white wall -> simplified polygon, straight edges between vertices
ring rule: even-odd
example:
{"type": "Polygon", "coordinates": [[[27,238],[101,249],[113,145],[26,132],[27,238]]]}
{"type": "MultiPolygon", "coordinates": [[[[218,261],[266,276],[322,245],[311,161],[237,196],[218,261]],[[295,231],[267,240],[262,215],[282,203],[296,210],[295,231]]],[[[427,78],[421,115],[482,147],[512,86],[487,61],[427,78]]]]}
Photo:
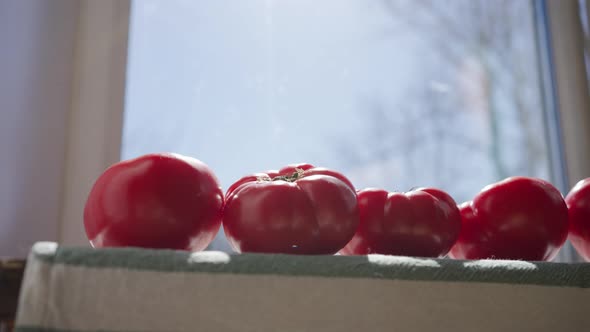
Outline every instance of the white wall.
{"type": "Polygon", "coordinates": [[[68,113],[70,109],[71,97],[72,63],[74,59],[74,47],[79,3],[75,0],[55,0],[51,1],[35,0],[2,0],[0,4],[0,256],[25,256],[33,242],[40,240],[58,240],[60,213],[68,113]]]}

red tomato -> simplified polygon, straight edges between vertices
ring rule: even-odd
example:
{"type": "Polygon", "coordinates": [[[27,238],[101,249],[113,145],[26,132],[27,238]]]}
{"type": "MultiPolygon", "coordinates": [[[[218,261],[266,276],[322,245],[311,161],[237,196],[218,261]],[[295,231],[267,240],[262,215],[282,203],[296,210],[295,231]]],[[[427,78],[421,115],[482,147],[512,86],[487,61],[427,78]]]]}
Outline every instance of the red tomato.
{"type": "Polygon", "coordinates": [[[352,238],[359,222],[359,215],[355,190],[349,180],[340,173],[323,168],[317,168],[308,164],[289,165],[280,170],[246,176],[232,185],[226,193],[226,203],[224,208],[223,225],[227,238],[234,249],[239,252],[255,252],[305,254],[335,254],[352,238]]]}
{"type": "Polygon", "coordinates": [[[406,193],[392,193],[379,189],[366,189],[358,192],[358,198],[360,213],[360,224],[353,238],[340,252],[344,255],[355,255],[380,254],[431,257],[444,257],[455,242],[459,234],[461,223],[458,209],[454,200],[446,193],[440,190],[432,188],[419,188],[406,193]]]}
{"type": "Polygon", "coordinates": [[[569,239],[578,252],[585,260],[590,261],[590,178],[587,178],[578,182],[566,197],[566,202],[568,206],[570,223],[569,234],[569,239]]]}
{"type": "Polygon", "coordinates": [[[450,252],[451,257],[461,259],[483,259],[487,258],[506,259],[539,260],[549,260],[555,257],[559,250],[566,240],[568,228],[568,213],[566,205],[560,192],[548,182],[538,179],[523,177],[512,177],[486,187],[470,202],[462,204],[460,208],[462,219],[462,230],[457,242],[450,252]]]}
{"type": "Polygon", "coordinates": [[[195,159],[175,154],[149,154],[138,158],[117,163],[109,168],[98,178],[87,199],[84,214],[84,224],[88,238],[94,247],[130,246],[152,248],[163,248],[183,250],[203,250],[212,240],[220,228],[223,199],[223,193],[213,172],[203,163],[195,159]]]}

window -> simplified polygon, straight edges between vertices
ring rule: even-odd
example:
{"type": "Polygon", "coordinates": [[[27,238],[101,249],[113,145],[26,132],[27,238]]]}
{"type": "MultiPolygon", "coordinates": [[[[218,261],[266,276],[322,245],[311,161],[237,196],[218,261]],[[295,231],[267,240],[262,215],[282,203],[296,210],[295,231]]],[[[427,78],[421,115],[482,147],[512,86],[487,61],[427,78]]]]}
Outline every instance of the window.
{"type": "Polygon", "coordinates": [[[156,150],[172,150],[196,156],[215,168],[224,187],[244,174],[303,160],[345,171],[360,186],[382,186],[403,191],[417,185],[433,185],[447,188],[460,201],[469,198],[487,183],[512,174],[524,174],[550,178],[549,153],[544,133],[543,98],[540,82],[532,5],[526,2],[453,1],[451,6],[434,1],[421,2],[307,1],[187,2],[142,1],[133,3],[123,151],[125,158],[156,150]]]}
{"type": "MultiPolygon", "coordinates": [[[[1,64],[5,111],[0,114],[6,129],[3,149],[11,156],[0,182],[18,184],[3,186],[0,196],[5,198],[0,233],[2,255],[24,257],[33,241],[54,239],[65,245],[88,245],[81,220],[86,196],[99,173],[121,157],[128,158],[150,151],[170,150],[192,155],[212,165],[225,187],[244,174],[299,161],[307,161],[341,170],[360,188],[373,185],[402,191],[420,185],[438,186],[450,192],[459,202],[471,198],[483,185],[509,174],[526,174],[550,179],[564,193],[580,179],[590,176],[590,102],[584,54],[588,39],[588,1],[511,1],[455,0],[451,1],[351,0],[314,2],[301,0],[195,1],[111,0],[78,2],[66,0],[48,10],[42,2],[2,5],[6,33],[0,35],[0,42],[13,46],[1,64]],[[16,137],[10,128],[25,128],[41,129],[20,131],[16,137]],[[27,206],[18,203],[18,197],[26,197],[27,206]],[[23,32],[31,38],[18,38],[23,32]]],[[[572,260],[571,248],[565,246],[561,259],[572,260]]],[[[225,242],[220,238],[212,247],[224,249],[225,242]]]]}
{"type": "MultiPolygon", "coordinates": [[[[561,185],[564,177],[559,151],[552,150],[552,135],[546,112],[556,112],[545,96],[552,91],[543,84],[544,69],[537,42],[539,18],[533,2],[523,1],[329,1],[257,1],[137,1],[132,3],[126,102],[122,150],[122,158],[130,158],[152,151],[174,151],[194,156],[210,165],[216,172],[224,188],[245,174],[303,161],[340,170],[360,188],[372,186],[404,191],[416,186],[436,186],[448,191],[459,202],[469,200],[485,185],[512,175],[527,175],[548,179],[561,185]]],[[[215,241],[214,248],[228,249],[223,241],[215,241]]]]}

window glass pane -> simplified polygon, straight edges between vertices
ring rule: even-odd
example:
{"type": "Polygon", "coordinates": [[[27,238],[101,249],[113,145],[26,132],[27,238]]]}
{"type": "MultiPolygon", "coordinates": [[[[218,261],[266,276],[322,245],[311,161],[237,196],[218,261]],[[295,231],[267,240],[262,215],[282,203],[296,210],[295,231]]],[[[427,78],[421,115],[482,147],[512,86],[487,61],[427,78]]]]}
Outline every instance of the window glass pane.
{"type": "Polygon", "coordinates": [[[533,9],[530,1],[455,0],[451,1],[388,1],[338,0],[160,1],[133,1],[130,41],[127,95],[122,158],[129,158],[153,151],[172,151],[193,156],[211,165],[225,189],[241,176],[297,162],[307,162],[340,170],[360,188],[371,186],[403,191],[418,186],[435,186],[446,190],[459,202],[470,199],[485,185],[511,175],[529,175],[551,180],[551,168],[546,134],[533,9]]]}

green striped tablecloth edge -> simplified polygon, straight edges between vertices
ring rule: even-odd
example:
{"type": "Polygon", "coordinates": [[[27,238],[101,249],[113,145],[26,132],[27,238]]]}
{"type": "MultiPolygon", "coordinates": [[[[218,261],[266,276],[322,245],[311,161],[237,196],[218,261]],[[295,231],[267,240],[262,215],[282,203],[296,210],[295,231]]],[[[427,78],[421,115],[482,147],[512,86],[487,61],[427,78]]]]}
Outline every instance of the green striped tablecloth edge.
{"type": "Polygon", "coordinates": [[[70,247],[60,247],[53,243],[37,243],[33,248],[31,257],[47,263],[96,268],[114,268],[166,272],[227,273],[253,275],[306,276],[337,278],[369,278],[401,280],[460,282],[478,282],[520,284],[566,287],[590,288],[590,263],[564,263],[494,260],[485,260],[473,261],[377,255],[361,256],[313,256],[274,254],[236,254],[230,255],[220,252],[206,252],[193,253],[181,251],[131,248],[105,248],[101,249],[70,247]]]}

